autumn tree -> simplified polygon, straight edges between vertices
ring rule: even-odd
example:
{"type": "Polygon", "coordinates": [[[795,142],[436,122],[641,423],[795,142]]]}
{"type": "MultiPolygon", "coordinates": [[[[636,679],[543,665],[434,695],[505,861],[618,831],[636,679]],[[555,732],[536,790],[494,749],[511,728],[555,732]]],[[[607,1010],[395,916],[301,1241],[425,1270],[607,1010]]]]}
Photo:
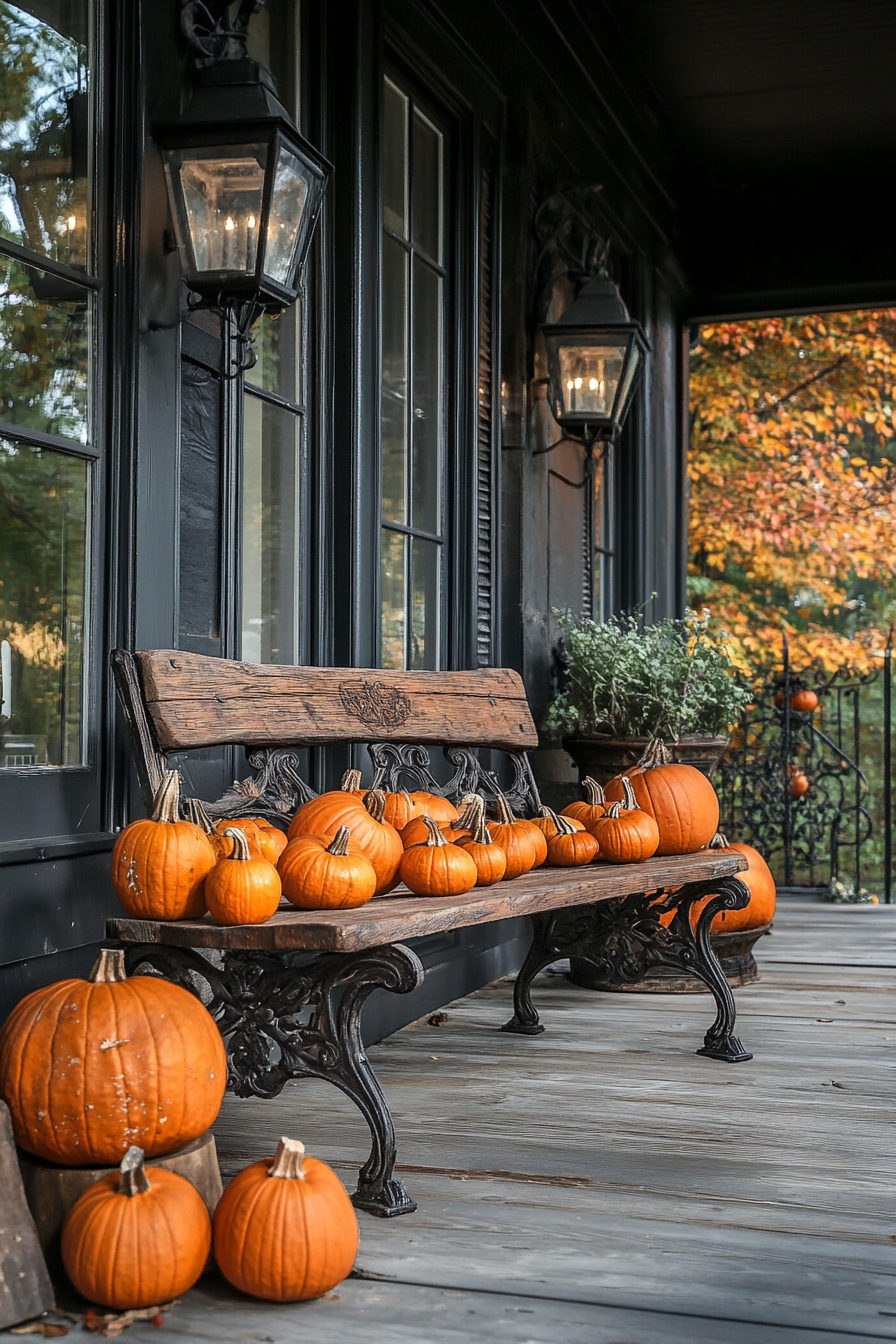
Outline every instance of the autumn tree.
{"type": "Polygon", "coordinates": [[[691,365],[690,512],[690,599],[693,606],[706,606],[727,628],[744,667],[766,665],[780,650],[780,631],[786,628],[799,662],[817,661],[830,669],[846,661],[864,667],[896,615],[896,452],[893,404],[896,379],[896,310],[764,319],[702,327],[691,365]]]}

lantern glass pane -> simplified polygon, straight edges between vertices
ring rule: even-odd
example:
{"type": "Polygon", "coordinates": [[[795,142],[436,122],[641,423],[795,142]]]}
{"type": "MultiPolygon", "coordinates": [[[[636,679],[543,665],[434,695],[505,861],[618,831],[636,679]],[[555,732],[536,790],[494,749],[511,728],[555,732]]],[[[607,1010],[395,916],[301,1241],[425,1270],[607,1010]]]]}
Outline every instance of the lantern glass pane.
{"type": "Polygon", "coordinates": [[[626,344],[607,341],[599,344],[579,343],[559,346],[558,354],[563,412],[568,415],[591,415],[597,418],[607,418],[612,414],[626,353],[626,344]]]}
{"type": "Polygon", "coordinates": [[[632,390],[641,359],[641,351],[637,344],[633,343],[630,351],[629,362],[625,371],[619,397],[618,415],[621,417],[624,413],[632,390]]]}
{"type": "Polygon", "coordinates": [[[187,268],[196,272],[254,272],[263,199],[266,144],[248,146],[191,148],[167,154],[166,169],[174,187],[172,195],[182,203],[183,217],[177,210],[175,216],[180,243],[188,248],[192,264],[187,268]]]}
{"type": "Polygon", "coordinates": [[[296,252],[309,191],[309,177],[300,159],[285,145],[281,145],[278,152],[267,230],[264,270],[268,277],[285,288],[291,288],[295,269],[296,252]]]}

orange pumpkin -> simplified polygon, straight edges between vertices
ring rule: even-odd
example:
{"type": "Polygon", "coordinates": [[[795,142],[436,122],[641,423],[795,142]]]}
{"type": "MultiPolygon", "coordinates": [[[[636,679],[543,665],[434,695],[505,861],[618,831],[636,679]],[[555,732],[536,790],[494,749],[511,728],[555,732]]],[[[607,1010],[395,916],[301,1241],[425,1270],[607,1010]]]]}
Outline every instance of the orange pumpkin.
{"type": "Polygon", "coordinates": [[[497,820],[488,824],[488,830],[493,840],[504,850],[506,858],[506,879],[510,880],[532,870],[538,864],[542,845],[546,858],[547,846],[545,838],[534,824],[517,820],[514,816],[504,795],[498,792],[496,799],[497,820]]]}
{"type": "MultiPolygon", "coordinates": [[[[712,919],[711,933],[737,932],[762,926],[770,923],[774,916],[776,905],[776,886],[774,878],[764,858],[754,847],[741,843],[730,844],[724,835],[719,831],[711,842],[711,848],[727,848],[744,856],[748,861],[748,869],[735,875],[750,891],[750,903],[742,910],[723,910],[712,919]]],[[[702,901],[692,906],[692,923],[706,902],[702,901]]]]}
{"type": "MultiPolygon", "coordinates": [[[[817,694],[810,689],[796,689],[790,696],[790,707],[792,711],[800,713],[812,713],[818,706],[819,701],[817,694]]],[[[775,695],[775,706],[782,709],[784,703],[784,694],[782,690],[775,695]]]]}
{"type": "MultiPolygon", "coordinates": [[[[658,855],[685,854],[695,852],[707,845],[718,829],[720,804],[710,780],[693,766],[678,764],[654,763],[664,759],[666,754],[663,744],[659,743],[648,751],[644,764],[637,767],[628,775],[639,808],[655,819],[659,829],[658,855]]],[[[605,787],[606,799],[622,801],[624,797],[622,777],[616,777],[605,787]]]]}
{"type": "Polygon", "coordinates": [[[473,858],[460,846],[447,842],[433,818],[425,817],[429,837],[425,844],[415,845],[404,851],[400,869],[401,878],[409,889],[417,895],[430,896],[447,896],[463,894],[477,885],[478,871],[473,858]]]}
{"type": "Polygon", "coordinates": [[[162,1168],[144,1167],[144,1151],[133,1145],[123,1157],[118,1174],[114,1172],[85,1189],[69,1210],[62,1229],[61,1252],[67,1275],[86,1300],[122,1311],[165,1303],[189,1290],[202,1274],[211,1248],[212,1226],[205,1202],[188,1179],[162,1168]]]}
{"type": "Polygon", "coordinates": [[[403,847],[399,833],[383,820],[384,794],[379,791],[368,791],[363,800],[343,789],[323,794],[302,806],[291,822],[288,834],[290,840],[300,835],[333,836],[341,826],[349,826],[353,844],[365,854],[372,864],[377,875],[376,895],[390,891],[397,883],[403,847]]]}
{"type": "MultiPolygon", "coordinates": [[[[541,805],[539,816],[533,819],[533,824],[540,829],[548,842],[555,836],[560,833],[561,828],[558,816],[554,811],[546,806],[541,805]]],[[[571,825],[574,831],[583,831],[587,829],[580,820],[573,818],[564,812],[558,815],[571,825]]],[[[563,834],[567,833],[564,827],[563,834]]]]}
{"type": "Polygon", "coordinates": [[[201,1136],[216,1118],[226,1085],[227,1061],[220,1034],[210,1014],[192,993],[157,976],[125,977],[124,951],[104,949],[88,981],[65,980],[34,991],[17,1004],[0,1031],[0,1088],[10,1111],[17,1142],[29,1152],[52,1163],[68,1166],[116,1165],[135,1139],[150,1157],[174,1151],[201,1136]]]}
{"type": "Polygon", "coordinates": [[[456,822],[459,817],[458,809],[447,799],[439,795],[424,791],[412,791],[410,797],[421,806],[422,815],[428,815],[440,826],[456,822]]]}
{"type": "Polygon", "coordinates": [[[547,837],[547,863],[552,866],[570,867],[583,865],[591,862],[597,857],[599,846],[597,839],[571,818],[550,814],[556,829],[553,834],[547,837]]]}
{"type": "Polygon", "coordinates": [[[423,814],[423,807],[405,790],[397,792],[386,792],[383,819],[400,832],[411,820],[423,814]]]}
{"type": "Polygon", "coordinates": [[[795,767],[791,767],[789,772],[790,780],[790,793],[792,798],[796,799],[804,795],[808,790],[810,786],[809,780],[806,774],[795,767]]]}
{"type": "Polygon", "coordinates": [[[279,868],[284,894],[292,904],[305,909],[354,908],[364,904],[373,896],[377,886],[377,875],[371,862],[358,848],[350,844],[351,834],[348,827],[342,826],[333,837],[299,836],[290,841],[280,860],[279,868]]]}
{"type": "Polygon", "coordinates": [[[345,1278],[354,1264],[359,1239],[356,1215],[341,1181],[327,1165],[305,1155],[302,1143],[283,1137],[274,1158],[261,1160],[242,1170],[226,1188],[216,1208],[214,1218],[214,1256],[222,1275],[238,1290],[265,1300],[285,1302],[312,1299],[329,1291],[345,1278]]]}
{"type": "MultiPolygon", "coordinates": [[[[406,849],[416,845],[427,843],[429,832],[425,824],[428,813],[412,819],[401,831],[402,846],[406,849]]],[[[437,823],[445,839],[452,843],[456,842],[461,838],[469,836],[470,829],[462,824],[459,818],[456,823],[445,822],[441,824],[437,823]]]]}
{"type": "MultiPolygon", "coordinates": [[[[245,818],[227,819],[217,822],[213,832],[222,836],[227,829],[234,828],[244,830],[254,846],[268,862],[276,866],[280,855],[286,847],[287,837],[283,831],[264,818],[245,818]]],[[[232,841],[227,840],[227,853],[218,857],[229,857],[232,850],[232,841]]]]}
{"type": "Polygon", "coordinates": [[[472,812],[472,829],[468,836],[459,840],[458,843],[474,861],[477,871],[477,886],[491,886],[504,878],[506,872],[507,860],[503,849],[492,839],[485,822],[485,808],[484,799],[479,795],[472,795],[463,816],[467,816],[472,812]]]}
{"type": "Polygon", "coordinates": [[[266,922],[279,907],[282,888],[276,867],[258,852],[251,854],[245,830],[234,827],[223,832],[231,840],[233,847],[231,855],[220,859],[206,880],[205,893],[209,911],[217,923],[229,925],[258,924],[266,922]]]}
{"type": "Polygon", "coordinates": [[[632,785],[628,777],[622,777],[623,801],[615,801],[609,805],[605,814],[593,827],[593,834],[599,845],[601,858],[613,863],[638,862],[650,858],[657,851],[660,835],[657,823],[651,815],[638,807],[632,785]]]}
{"type": "Polygon", "coordinates": [[[606,813],[606,802],[603,789],[597,781],[587,775],[581,782],[583,788],[585,792],[585,799],[573,802],[562,810],[561,815],[579,821],[589,832],[593,823],[597,821],[606,813]]]}
{"type": "Polygon", "coordinates": [[[205,913],[204,881],[216,862],[215,850],[202,828],[192,822],[179,820],[179,777],[176,771],[168,771],[156,795],[152,818],[137,820],[126,826],[116,840],[111,857],[112,884],[119,901],[129,915],[141,919],[174,920],[199,917],[205,913]]]}

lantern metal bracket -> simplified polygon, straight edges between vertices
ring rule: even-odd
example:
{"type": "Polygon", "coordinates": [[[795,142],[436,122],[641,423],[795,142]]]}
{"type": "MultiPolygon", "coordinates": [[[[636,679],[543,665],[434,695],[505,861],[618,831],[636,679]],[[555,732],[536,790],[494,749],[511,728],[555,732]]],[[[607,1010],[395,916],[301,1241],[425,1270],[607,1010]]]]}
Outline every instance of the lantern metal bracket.
{"type": "Polygon", "coordinates": [[[181,13],[181,29],[194,58],[196,69],[203,69],[225,60],[245,58],[250,18],[264,7],[265,0],[242,0],[232,23],[228,19],[233,0],[182,0],[181,13]]]}

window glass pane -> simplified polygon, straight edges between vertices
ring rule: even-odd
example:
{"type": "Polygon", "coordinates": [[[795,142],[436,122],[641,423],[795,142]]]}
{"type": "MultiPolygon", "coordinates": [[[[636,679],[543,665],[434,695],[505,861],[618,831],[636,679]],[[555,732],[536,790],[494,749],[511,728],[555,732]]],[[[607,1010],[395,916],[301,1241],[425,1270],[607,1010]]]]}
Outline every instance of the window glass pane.
{"type": "Polygon", "coordinates": [[[412,583],[411,604],[411,645],[410,668],[417,670],[435,670],[439,667],[440,643],[440,570],[441,546],[437,543],[413,537],[411,572],[412,583]]]}
{"type": "Polygon", "coordinates": [[[89,58],[90,0],[44,0],[26,7],[2,1],[0,5],[0,234],[58,261],[84,268],[88,258],[88,214],[91,131],[89,58]]]}
{"type": "Polygon", "coordinates": [[[295,304],[280,314],[264,314],[253,326],[252,333],[256,363],[245,375],[248,383],[276,394],[291,402],[298,402],[302,399],[299,384],[300,367],[298,357],[301,309],[299,304],[295,304]]]}
{"type": "Polygon", "coordinates": [[[412,175],[414,244],[437,261],[441,261],[441,176],[442,136],[419,112],[415,110],[413,133],[413,171],[412,175]]]}
{"type": "Polygon", "coordinates": [[[381,666],[385,668],[405,668],[406,596],[406,536],[383,528],[381,535],[381,666]]]}
{"type": "Polygon", "coordinates": [[[414,390],[413,407],[413,527],[434,533],[440,532],[440,498],[442,419],[441,376],[442,279],[425,263],[415,258],[414,267],[413,340],[414,390]]]}
{"type": "Polygon", "coordinates": [[[33,765],[70,766],[83,763],[84,654],[86,639],[86,563],[88,528],[89,464],[83,460],[5,439],[0,441],[0,769],[33,765]]]}
{"type": "Polygon", "coordinates": [[[292,664],[297,661],[298,589],[298,451],[299,417],[294,413],[249,395],[245,398],[242,541],[242,658],[248,662],[292,664]]]}
{"type": "Polygon", "coordinates": [[[383,179],[384,224],[403,237],[407,237],[407,130],[408,100],[388,79],[385,83],[383,140],[384,144],[383,179]]]}
{"type": "Polygon", "coordinates": [[[92,298],[72,282],[0,256],[0,417],[27,427],[84,442],[88,439],[88,384],[92,298]]]}
{"type": "Polygon", "coordinates": [[[382,516],[391,521],[406,522],[407,472],[407,399],[408,377],[407,330],[408,292],[408,255],[402,247],[388,236],[383,237],[382,317],[382,413],[381,436],[382,516]]]}

